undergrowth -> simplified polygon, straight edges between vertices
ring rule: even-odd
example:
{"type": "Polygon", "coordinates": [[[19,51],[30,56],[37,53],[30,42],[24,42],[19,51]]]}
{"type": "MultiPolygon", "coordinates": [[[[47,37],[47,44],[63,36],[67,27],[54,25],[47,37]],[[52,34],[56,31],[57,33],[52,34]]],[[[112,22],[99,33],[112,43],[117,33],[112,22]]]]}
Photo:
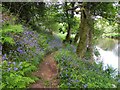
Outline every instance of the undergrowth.
{"type": "Polygon", "coordinates": [[[86,62],[79,59],[75,53],[70,51],[71,50],[61,49],[60,49],[55,56],[55,60],[57,61],[60,73],[59,77],[60,79],[59,88],[112,88],[117,86],[117,82],[115,78],[111,76],[113,72],[108,73],[108,72],[103,70],[102,65],[103,67],[102,63],[100,64],[95,64],[97,63],[91,64],[90,63],[86,61],[86,62]]]}
{"type": "Polygon", "coordinates": [[[62,44],[61,40],[57,37],[48,33],[40,32],[33,31],[32,28],[28,27],[23,26],[25,25],[15,23],[14,24],[15,20],[12,20],[14,16],[10,16],[12,15],[5,13],[2,15],[4,15],[2,23],[3,25],[1,30],[0,31],[1,36],[2,34],[2,38],[0,41],[0,51],[1,49],[2,53],[0,53],[2,57],[2,62],[0,62],[0,64],[2,75],[0,79],[3,82],[0,82],[1,84],[0,89],[11,88],[24,88],[29,87],[29,84],[33,83],[37,80],[39,80],[35,77],[31,76],[31,73],[36,70],[37,70],[37,68],[40,63],[45,55],[61,47],[62,45],[62,44]]]}

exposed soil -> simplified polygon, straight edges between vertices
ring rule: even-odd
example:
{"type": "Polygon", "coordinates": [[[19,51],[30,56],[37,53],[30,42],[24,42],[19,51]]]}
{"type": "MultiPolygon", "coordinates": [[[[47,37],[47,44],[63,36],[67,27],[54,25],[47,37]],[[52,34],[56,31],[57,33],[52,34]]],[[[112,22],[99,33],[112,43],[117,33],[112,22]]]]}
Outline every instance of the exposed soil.
{"type": "Polygon", "coordinates": [[[55,62],[54,57],[55,52],[53,53],[52,53],[46,56],[43,61],[44,62],[40,63],[39,68],[36,72],[33,73],[33,75],[38,77],[39,78],[40,78],[37,82],[31,85],[30,88],[57,88],[58,86],[59,80],[57,79],[58,75],[57,63],[55,62]]]}

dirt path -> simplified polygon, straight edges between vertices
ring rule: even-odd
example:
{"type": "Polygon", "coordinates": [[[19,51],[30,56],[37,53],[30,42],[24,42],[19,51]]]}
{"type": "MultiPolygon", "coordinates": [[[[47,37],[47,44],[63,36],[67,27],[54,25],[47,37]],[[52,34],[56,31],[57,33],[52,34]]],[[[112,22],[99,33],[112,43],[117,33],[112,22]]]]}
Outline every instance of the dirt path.
{"type": "Polygon", "coordinates": [[[58,81],[57,77],[58,73],[57,65],[54,59],[54,55],[55,53],[56,52],[52,53],[46,56],[43,61],[39,66],[39,68],[35,73],[34,71],[33,75],[38,77],[39,78],[41,79],[39,80],[35,83],[30,86],[30,88],[57,88],[58,86],[59,79],[58,81]]]}

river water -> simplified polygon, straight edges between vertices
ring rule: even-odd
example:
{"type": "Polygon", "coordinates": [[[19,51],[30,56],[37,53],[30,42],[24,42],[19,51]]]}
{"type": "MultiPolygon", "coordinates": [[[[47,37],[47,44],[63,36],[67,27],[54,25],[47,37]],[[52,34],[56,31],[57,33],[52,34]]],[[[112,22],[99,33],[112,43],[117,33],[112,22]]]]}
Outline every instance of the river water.
{"type": "Polygon", "coordinates": [[[108,65],[113,68],[117,70],[115,71],[119,71],[120,73],[120,66],[119,68],[120,64],[119,62],[120,52],[119,54],[120,50],[118,48],[120,47],[120,43],[118,43],[118,40],[117,40],[106,38],[102,39],[100,39],[96,45],[97,50],[98,50],[100,55],[97,57],[95,57],[95,61],[98,62],[96,63],[103,62],[103,69],[105,69],[109,66],[108,65]]]}

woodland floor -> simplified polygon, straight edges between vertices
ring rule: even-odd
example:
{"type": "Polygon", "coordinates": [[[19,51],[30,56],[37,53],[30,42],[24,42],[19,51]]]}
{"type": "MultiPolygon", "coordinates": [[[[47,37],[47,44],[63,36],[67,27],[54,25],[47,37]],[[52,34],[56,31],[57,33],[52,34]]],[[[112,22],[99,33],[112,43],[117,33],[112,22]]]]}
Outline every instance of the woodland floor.
{"type": "Polygon", "coordinates": [[[55,51],[54,53],[48,54],[40,64],[38,68],[39,68],[36,72],[32,72],[34,73],[32,74],[40,79],[35,83],[30,86],[30,88],[57,88],[58,86],[59,80],[57,79],[58,75],[57,63],[56,63],[54,59],[55,51]]]}

